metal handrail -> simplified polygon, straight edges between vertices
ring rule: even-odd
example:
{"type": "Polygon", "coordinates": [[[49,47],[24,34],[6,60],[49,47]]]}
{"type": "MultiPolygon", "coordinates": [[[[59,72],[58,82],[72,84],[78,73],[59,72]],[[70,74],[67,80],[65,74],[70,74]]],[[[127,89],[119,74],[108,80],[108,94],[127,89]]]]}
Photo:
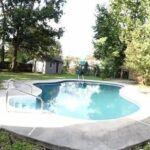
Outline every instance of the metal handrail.
{"type": "MultiPolygon", "coordinates": [[[[15,79],[9,79],[7,83],[7,90],[9,87],[10,82],[18,83],[17,82],[15,79]]],[[[21,82],[24,84],[30,87],[31,89],[31,95],[32,93],[33,89],[32,91],[32,85],[28,84],[24,82],[21,82]]]]}
{"type": "MultiPolygon", "coordinates": [[[[16,90],[20,92],[34,97],[40,100],[41,102],[41,112],[43,109],[44,103],[42,98],[38,96],[34,95],[31,93],[26,92],[16,88],[13,88],[16,90]]],[[[8,110],[8,103],[9,91],[10,87],[9,89],[9,83],[12,81],[17,82],[13,79],[10,79],[7,84],[6,95],[6,110],[8,110]]]]}

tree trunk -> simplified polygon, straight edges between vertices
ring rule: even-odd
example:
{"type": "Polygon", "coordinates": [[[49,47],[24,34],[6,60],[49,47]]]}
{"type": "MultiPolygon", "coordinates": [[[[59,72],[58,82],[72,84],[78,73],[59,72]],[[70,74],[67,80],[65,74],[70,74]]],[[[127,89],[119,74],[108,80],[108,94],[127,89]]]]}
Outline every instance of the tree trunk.
{"type": "Polygon", "coordinates": [[[17,44],[15,42],[14,47],[13,56],[12,60],[12,64],[11,71],[16,71],[17,69],[17,55],[18,49],[19,49],[17,44]]]}
{"type": "Polygon", "coordinates": [[[4,63],[5,55],[4,42],[2,42],[1,57],[1,62],[4,63]]]}
{"type": "Polygon", "coordinates": [[[3,1],[0,1],[1,6],[2,10],[2,16],[3,14],[2,22],[3,20],[2,25],[2,29],[4,33],[3,32],[2,38],[2,42],[1,55],[1,62],[4,63],[5,55],[5,46],[4,48],[5,42],[5,38],[6,24],[6,19],[5,12],[4,5],[3,1]]]}
{"type": "Polygon", "coordinates": [[[34,57],[32,67],[32,72],[36,72],[36,59],[34,57]]]}

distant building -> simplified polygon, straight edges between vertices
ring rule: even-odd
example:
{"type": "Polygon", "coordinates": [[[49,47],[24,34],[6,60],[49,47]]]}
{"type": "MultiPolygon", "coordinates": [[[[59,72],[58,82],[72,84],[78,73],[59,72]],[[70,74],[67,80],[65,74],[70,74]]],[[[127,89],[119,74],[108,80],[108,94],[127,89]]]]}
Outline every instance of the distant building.
{"type": "Polygon", "coordinates": [[[34,60],[33,63],[33,72],[37,72],[45,74],[57,74],[62,73],[63,67],[63,61],[61,57],[57,57],[59,58],[47,59],[40,60],[42,59],[36,60],[34,60]]]}

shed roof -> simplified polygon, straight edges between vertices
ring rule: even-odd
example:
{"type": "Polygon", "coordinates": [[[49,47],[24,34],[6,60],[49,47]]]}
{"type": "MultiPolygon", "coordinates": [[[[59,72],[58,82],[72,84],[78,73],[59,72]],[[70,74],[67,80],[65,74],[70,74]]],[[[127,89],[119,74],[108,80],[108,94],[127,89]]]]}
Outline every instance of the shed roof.
{"type": "MultiPolygon", "coordinates": [[[[61,57],[56,57],[52,58],[48,57],[43,58],[41,59],[42,58],[37,59],[37,61],[46,60],[44,61],[51,62],[58,62],[63,63],[63,61],[61,57]]],[[[35,61],[31,60],[26,63],[28,64],[33,64],[33,62],[35,61]]]]}

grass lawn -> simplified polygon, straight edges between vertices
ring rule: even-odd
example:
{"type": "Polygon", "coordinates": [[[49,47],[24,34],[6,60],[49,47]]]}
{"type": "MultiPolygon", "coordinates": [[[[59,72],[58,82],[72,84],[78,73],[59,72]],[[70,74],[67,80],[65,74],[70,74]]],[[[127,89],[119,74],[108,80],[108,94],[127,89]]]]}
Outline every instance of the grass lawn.
{"type": "MultiPolygon", "coordinates": [[[[0,81],[5,80],[11,79],[12,78],[18,80],[41,80],[56,79],[77,79],[77,75],[73,74],[57,74],[51,75],[53,74],[48,74],[44,75],[39,73],[25,73],[21,72],[17,73],[11,72],[0,72],[0,81]]],[[[98,80],[102,79],[101,78],[92,76],[85,76],[85,79],[98,80]]]]}
{"type": "Polygon", "coordinates": [[[13,134],[2,130],[0,130],[0,150],[45,150],[45,148],[35,144],[33,144],[24,140],[19,138],[13,134]]]}

